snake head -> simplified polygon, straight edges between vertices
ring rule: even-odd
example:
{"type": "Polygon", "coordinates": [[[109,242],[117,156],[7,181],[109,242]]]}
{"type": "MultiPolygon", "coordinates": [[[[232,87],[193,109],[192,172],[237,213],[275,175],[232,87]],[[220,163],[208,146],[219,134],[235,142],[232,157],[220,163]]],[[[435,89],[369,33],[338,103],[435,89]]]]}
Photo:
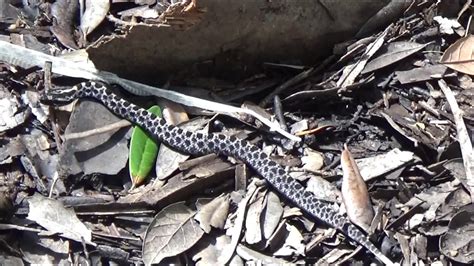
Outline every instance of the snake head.
{"type": "Polygon", "coordinates": [[[74,86],[71,88],[63,88],[51,89],[43,92],[40,97],[40,101],[45,104],[50,105],[65,105],[70,103],[76,99],[78,98],[79,91],[80,91],[78,86],[74,86]]]}

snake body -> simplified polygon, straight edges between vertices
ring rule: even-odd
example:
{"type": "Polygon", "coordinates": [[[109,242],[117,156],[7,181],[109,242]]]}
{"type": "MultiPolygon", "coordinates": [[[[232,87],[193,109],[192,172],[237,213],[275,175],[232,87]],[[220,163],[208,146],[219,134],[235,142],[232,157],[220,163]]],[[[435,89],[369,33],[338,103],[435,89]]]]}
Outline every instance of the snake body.
{"type": "Polygon", "coordinates": [[[200,155],[213,153],[225,156],[230,156],[242,160],[264,178],[273,187],[288,199],[310,215],[341,231],[350,238],[358,242],[372,253],[385,264],[390,265],[394,264],[368,239],[366,234],[350,222],[346,216],[342,215],[328,203],[317,198],[313,193],[306,191],[302,185],[288,174],[284,168],[272,160],[258,147],[244,140],[218,133],[211,133],[207,134],[187,131],[167,123],[162,119],[144,109],[118,97],[104,84],[97,82],[90,81],[81,83],[69,89],[62,89],[50,90],[41,96],[42,101],[51,104],[66,104],[77,98],[82,98],[86,97],[95,99],[102,103],[115,114],[140,126],[163,143],[176,150],[193,155],[200,155]]]}

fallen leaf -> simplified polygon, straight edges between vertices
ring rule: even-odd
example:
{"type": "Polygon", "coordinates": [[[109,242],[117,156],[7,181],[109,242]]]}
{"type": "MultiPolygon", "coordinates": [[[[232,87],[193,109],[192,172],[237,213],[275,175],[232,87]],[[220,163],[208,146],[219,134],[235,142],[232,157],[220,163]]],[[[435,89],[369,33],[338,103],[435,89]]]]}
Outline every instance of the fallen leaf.
{"type": "MultiPolygon", "coordinates": [[[[212,236],[208,236],[198,243],[196,248],[199,250],[196,254],[192,256],[193,261],[196,262],[196,266],[215,265],[223,265],[225,264],[222,260],[223,257],[221,255],[223,251],[230,245],[231,239],[228,235],[220,235],[215,238],[212,236]]],[[[227,265],[244,265],[242,260],[238,255],[234,255],[231,260],[227,265]]]]}
{"type": "Polygon", "coordinates": [[[441,63],[454,70],[470,75],[474,75],[474,58],[473,54],[474,46],[474,35],[470,35],[465,37],[461,38],[454,43],[449,46],[445,51],[439,63],[441,63]]]}
{"type": "Polygon", "coordinates": [[[14,98],[4,98],[0,100],[0,132],[3,132],[9,129],[11,129],[21,124],[25,121],[26,112],[18,110],[19,102],[14,98]]]}
{"type": "Polygon", "coordinates": [[[369,228],[374,216],[373,206],[372,206],[366,185],[352,156],[346,145],[341,155],[341,164],[343,171],[343,177],[341,190],[343,199],[349,219],[354,223],[367,231],[369,228]]]}
{"type": "Polygon", "coordinates": [[[356,159],[355,161],[359,169],[360,174],[365,181],[368,181],[372,179],[388,173],[403,167],[412,162],[416,161],[416,157],[415,157],[413,152],[407,151],[403,151],[397,148],[396,148],[388,152],[371,157],[356,159]]]}
{"type": "MultiPolygon", "coordinates": [[[[242,258],[246,261],[259,262],[256,264],[269,265],[285,265],[289,264],[288,262],[282,259],[273,257],[274,256],[268,256],[266,255],[251,249],[245,246],[246,245],[239,244],[236,250],[237,255],[242,258]]],[[[299,263],[295,263],[293,264],[297,264],[299,263]]]]}
{"type": "Polygon", "coordinates": [[[54,2],[51,6],[51,13],[54,18],[53,22],[53,26],[51,27],[51,31],[62,44],[67,47],[73,49],[77,49],[78,47],[74,39],[73,31],[74,27],[74,19],[79,6],[79,1],[71,0],[59,0],[54,2]]]}
{"type": "Polygon", "coordinates": [[[455,31],[453,30],[457,29],[462,28],[462,26],[455,17],[451,19],[440,16],[436,16],[432,19],[435,21],[439,24],[439,27],[440,33],[450,35],[455,33],[455,31]]]}
{"type": "MultiPolygon", "coordinates": [[[[135,126],[133,129],[130,144],[129,167],[129,171],[132,183],[132,187],[136,187],[142,184],[148,176],[153,166],[157,156],[159,147],[159,143],[156,139],[151,137],[145,130],[138,126],[135,126]]],[[[154,105],[147,110],[159,117],[163,116],[162,115],[160,106],[154,105]]]]}
{"type": "MultiPolygon", "coordinates": [[[[128,141],[126,137],[129,128],[116,128],[103,133],[82,138],[72,139],[67,139],[64,143],[64,151],[60,153],[60,160],[59,171],[65,175],[74,175],[83,172],[86,174],[97,173],[115,175],[127,165],[128,155],[128,149],[127,145],[128,141]]],[[[83,100],[76,104],[65,131],[65,135],[67,135],[95,129],[102,126],[120,121],[121,119],[112,113],[103,105],[93,101],[87,100],[83,100]]]]}
{"type": "Polygon", "coordinates": [[[368,62],[365,68],[363,69],[362,74],[363,74],[377,70],[397,62],[421,50],[426,47],[429,43],[425,44],[421,44],[413,42],[403,41],[398,42],[393,42],[387,45],[383,54],[379,56],[368,62]]]}
{"type": "Polygon", "coordinates": [[[142,252],[143,261],[146,265],[157,264],[161,262],[165,258],[177,255],[187,250],[191,247],[203,236],[204,232],[195,221],[194,216],[196,212],[190,209],[182,201],[168,206],[159,212],[149,226],[144,237],[142,252]]]}
{"type": "Polygon", "coordinates": [[[464,120],[464,114],[463,110],[461,110],[454,93],[447,84],[444,80],[439,80],[438,84],[445,95],[446,99],[453,114],[453,116],[456,127],[457,138],[460,144],[461,152],[463,160],[465,175],[465,179],[462,181],[466,184],[466,188],[470,191],[473,203],[474,201],[474,154],[473,145],[471,140],[472,134],[468,129],[464,120]]]}
{"type": "Polygon", "coordinates": [[[263,211],[264,205],[264,192],[260,191],[255,194],[253,200],[252,198],[251,203],[248,208],[245,224],[246,231],[245,232],[245,241],[249,244],[254,244],[259,243],[262,239],[262,233],[261,216],[263,211]]]}
{"type": "MultiPolygon", "coordinates": [[[[381,48],[385,41],[386,36],[390,27],[381,34],[370,44],[366,48],[366,50],[359,60],[357,62],[350,64],[343,69],[343,72],[336,84],[339,87],[344,88],[353,84],[354,84],[355,80],[360,74],[365,74],[364,69],[365,70],[371,62],[367,63],[370,58],[372,58],[375,53],[381,48]]],[[[378,59],[374,59],[373,61],[378,59]]]]}
{"type": "Polygon", "coordinates": [[[204,232],[209,233],[211,230],[211,226],[217,228],[223,229],[226,221],[227,217],[229,211],[230,203],[228,195],[224,195],[226,196],[221,196],[214,199],[200,208],[196,214],[195,218],[199,223],[204,232]]]}
{"type": "Polygon", "coordinates": [[[275,231],[279,224],[283,214],[283,208],[279,197],[273,191],[269,191],[266,196],[266,200],[262,214],[263,224],[263,233],[264,239],[268,240],[275,231]]]}
{"type": "Polygon", "coordinates": [[[10,1],[1,1],[0,4],[0,22],[3,23],[15,23],[15,22],[18,18],[21,11],[17,8],[13,6],[8,2],[10,1]]]}
{"type": "Polygon", "coordinates": [[[307,182],[307,187],[306,189],[314,194],[318,198],[326,201],[337,202],[340,197],[340,192],[338,188],[332,183],[322,177],[306,173],[303,175],[306,175],[310,177],[308,181],[307,182]]]}
{"type": "Polygon", "coordinates": [[[86,0],[86,8],[81,18],[80,29],[84,36],[86,36],[91,32],[102,22],[109,10],[110,6],[110,0],[86,0]]]}
{"type": "Polygon", "coordinates": [[[241,238],[247,210],[247,206],[250,200],[254,198],[254,194],[259,190],[256,179],[253,179],[251,183],[249,184],[247,192],[243,200],[240,201],[236,212],[237,217],[235,219],[233,227],[229,229],[228,234],[232,234],[231,241],[230,245],[227,246],[222,253],[222,260],[226,265],[230,261],[233,256],[241,238]]]}
{"type": "Polygon", "coordinates": [[[315,172],[321,169],[324,164],[324,158],[322,154],[321,153],[316,151],[309,148],[305,148],[304,151],[304,155],[301,159],[301,160],[303,164],[303,169],[315,172]]]}
{"type": "MultiPolygon", "coordinates": [[[[155,19],[159,17],[160,12],[154,7],[150,7],[147,5],[143,5],[145,6],[140,6],[133,8],[128,9],[117,13],[121,18],[123,20],[131,20],[131,18],[141,18],[145,19],[150,18],[155,19]]],[[[156,0],[153,0],[151,4],[155,4],[156,0]]]]}
{"type": "Polygon", "coordinates": [[[184,174],[184,179],[188,179],[192,177],[202,178],[220,173],[234,167],[229,162],[225,162],[223,161],[218,157],[217,157],[212,160],[207,161],[201,164],[195,166],[188,171],[184,174]]]}
{"type": "Polygon", "coordinates": [[[340,248],[334,249],[329,252],[323,257],[318,261],[318,263],[332,265],[339,265],[342,263],[338,263],[338,260],[340,260],[354,251],[350,248],[348,247],[342,248],[340,248]]]}
{"type": "Polygon", "coordinates": [[[474,262],[474,212],[472,210],[462,210],[455,215],[449,223],[449,230],[439,238],[439,246],[441,253],[453,260],[464,264],[468,264],[472,265],[474,262]]]}
{"type": "Polygon", "coordinates": [[[81,243],[84,241],[91,244],[92,233],[77,217],[75,213],[72,209],[65,208],[62,203],[56,200],[44,197],[36,193],[33,197],[28,200],[29,204],[29,208],[28,219],[34,221],[46,229],[54,233],[58,233],[62,236],[76,241],[81,243]]]}
{"type": "Polygon", "coordinates": [[[273,255],[276,256],[281,256],[300,255],[304,256],[305,254],[305,246],[303,243],[303,237],[298,229],[294,226],[287,223],[286,222],[287,237],[286,235],[285,241],[282,247],[276,251],[273,255]]]}
{"type": "MultiPolygon", "coordinates": [[[[162,180],[166,179],[175,171],[179,168],[180,163],[186,161],[190,156],[187,154],[183,154],[167,147],[166,145],[162,145],[160,149],[157,157],[155,169],[156,171],[157,179],[162,180]]],[[[209,119],[194,119],[191,121],[184,122],[187,118],[187,114],[185,118],[185,113],[179,112],[179,115],[168,115],[169,112],[166,107],[163,111],[163,114],[167,121],[171,120],[173,124],[181,124],[178,126],[184,130],[192,131],[193,132],[199,130],[204,125],[208,123],[209,119]]],[[[160,105],[163,105],[165,103],[160,101],[160,105]]]]}
{"type": "Polygon", "coordinates": [[[443,65],[438,64],[434,65],[428,64],[428,65],[421,67],[408,70],[400,71],[395,71],[395,77],[394,79],[398,80],[402,84],[406,84],[418,82],[422,81],[431,80],[435,78],[439,78],[443,77],[447,69],[447,67],[443,65]]]}
{"type": "Polygon", "coordinates": [[[0,165],[4,164],[11,163],[13,162],[13,158],[24,154],[25,153],[27,148],[22,141],[19,135],[14,137],[6,140],[3,138],[0,139],[3,143],[0,147],[0,165]]]}

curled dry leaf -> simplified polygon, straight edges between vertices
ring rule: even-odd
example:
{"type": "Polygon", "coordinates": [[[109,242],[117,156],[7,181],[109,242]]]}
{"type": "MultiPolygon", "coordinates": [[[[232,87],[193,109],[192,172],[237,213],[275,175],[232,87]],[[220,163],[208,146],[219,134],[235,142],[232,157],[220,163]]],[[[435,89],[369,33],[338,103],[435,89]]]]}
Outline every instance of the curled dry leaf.
{"type": "Polygon", "coordinates": [[[470,75],[474,75],[474,58],[473,54],[474,46],[474,35],[470,35],[465,37],[461,38],[447,48],[444,53],[441,59],[441,63],[454,70],[470,75]]]}
{"type": "Polygon", "coordinates": [[[333,184],[327,180],[319,176],[314,175],[309,173],[305,173],[299,176],[299,180],[303,180],[308,179],[304,176],[308,176],[309,178],[307,182],[307,190],[311,192],[315,195],[320,199],[327,201],[334,202],[340,202],[340,192],[338,188],[333,184]]]}
{"type": "Polygon", "coordinates": [[[226,196],[221,196],[214,199],[206,204],[200,208],[195,217],[195,218],[199,223],[204,232],[209,233],[211,230],[211,226],[217,228],[223,229],[229,212],[230,203],[228,195],[224,195],[226,196]]]}
{"type": "Polygon", "coordinates": [[[195,221],[194,216],[196,212],[190,209],[182,201],[168,206],[158,213],[154,219],[150,224],[145,234],[142,251],[143,262],[147,265],[156,264],[160,263],[164,258],[177,255],[187,250],[191,247],[203,236],[204,232],[195,221]]]}
{"type": "Polygon", "coordinates": [[[367,46],[365,51],[359,60],[355,63],[351,64],[344,68],[343,72],[336,84],[339,87],[343,88],[353,84],[355,80],[361,73],[363,74],[364,69],[368,66],[367,62],[382,46],[385,41],[386,36],[389,28],[387,28],[384,32],[377,37],[372,43],[367,46]]]}
{"type": "Polygon", "coordinates": [[[440,33],[450,35],[455,33],[455,30],[463,28],[462,27],[462,26],[458,21],[456,18],[448,18],[440,16],[436,16],[432,19],[435,21],[439,24],[439,29],[440,33]]]}
{"type": "Polygon", "coordinates": [[[473,145],[471,141],[470,134],[464,122],[464,114],[456,100],[454,94],[450,88],[444,80],[439,80],[438,84],[445,95],[447,101],[450,107],[453,114],[455,125],[456,125],[457,137],[460,144],[461,152],[463,160],[465,175],[465,180],[467,187],[470,191],[473,203],[474,201],[474,156],[473,145]]]}
{"type": "Polygon", "coordinates": [[[286,224],[287,235],[286,237],[282,247],[276,251],[273,255],[276,256],[283,256],[300,255],[304,256],[305,254],[305,246],[303,243],[303,237],[299,230],[294,226],[287,223],[286,224]]]}
{"type": "Polygon", "coordinates": [[[79,1],[63,0],[59,0],[54,2],[51,6],[51,13],[55,20],[53,20],[53,26],[51,27],[51,31],[62,44],[67,47],[73,49],[77,49],[78,47],[74,39],[73,31],[74,25],[74,18],[76,13],[78,9],[78,5],[79,1]]]}
{"type": "Polygon", "coordinates": [[[15,98],[4,98],[0,100],[0,132],[2,132],[15,127],[23,123],[26,117],[26,112],[19,112],[18,108],[19,104],[15,98]]]}
{"type": "Polygon", "coordinates": [[[86,36],[91,32],[102,22],[110,8],[110,0],[87,0],[86,3],[86,8],[84,13],[81,19],[80,29],[81,29],[83,35],[86,36]]]}
{"type": "Polygon", "coordinates": [[[34,221],[51,232],[59,233],[64,237],[80,242],[86,241],[86,242],[91,244],[92,233],[77,217],[74,210],[65,208],[62,203],[56,200],[44,197],[36,193],[32,198],[29,199],[29,208],[28,219],[34,221]]]}
{"type": "Polygon", "coordinates": [[[473,243],[474,235],[474,211],[470,210],[463,210],[456,214],[449,223],[449,228],[446,234],[442,235],[439,241],[440,249],[441,252],[448,257],[458,262],[472,265],[474,262],[474,247],[473,243]]]}
{"type": "Polygon", "coordinates": [[[342,191],[342,196],[347,212],[348,217],[351,221],[367,231],[374,216],[374,213],[368,192],[367,187],[351,154],[346,145],[341,155],[341,166],[343,170],[342,191]]]}
{"type": "Polygon", "coordinates": [[[247,192],[243,200],[240,201],[236,213],[237,216],[234,222],[234,226],[231,230],[232,237],[231,238],[231,244],[227,246],[222,253],[221,258],[222,256],[222,261],[226,264],[230,261],[233,255],[241,237],[243,230],[244,221],[246,216],[247,206],[249,202],[253,197],[254,195],[259,189],[257,185],[257,182],[254,178],[250,184],[249,184],[247,192]]]}

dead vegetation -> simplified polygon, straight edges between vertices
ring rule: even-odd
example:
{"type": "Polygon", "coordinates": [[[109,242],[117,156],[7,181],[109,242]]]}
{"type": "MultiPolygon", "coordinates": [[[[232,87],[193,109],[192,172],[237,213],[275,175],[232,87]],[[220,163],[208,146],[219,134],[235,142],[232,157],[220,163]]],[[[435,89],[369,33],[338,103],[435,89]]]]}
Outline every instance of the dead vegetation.
{"type": "MultiPolygon", "coordinates": [[[[376,261],[367,251],[353,246],[350,240],[322,223],[309,218],[270,188],[241,161],[214,155],[191,157],[161,145],[147,177],[132,176],[129,164],[135,160],[130,153],[131,127],[95,101],[82,100],[59,110],[39,103],[39,93],[46,88],[72,85],[84,79],[97,79],[122,85],[121,96],[147,108],[158,103],[166,120],[192,131],[221,132],[251,141],[259,146],[277,162],[286,167],[310,191],[345,211],[352,222],[373,235],[372,240],[391,260],[404,264],[473,264],[474,156],[472,145],[474,122],[474,75],[471,1],[394,1],[362,26],[363,13],[352,22],[352,34],[336,41],[313,32],[298,46],[290,27],[268,34],[279,38],[261,40],[244,53],[246,41],[232,45],[201,28],[212,18],[219,21],[218,8],[225,9],[225,4],[212,1],[86,1],[81,20],[77,19],[81,5],[73,1],[41,1],[25,6],[17,1],[0,4],[0,192],[0,259],[4,264],[124,263],[231,264],[258,263],[273,264],[296,263],[366,263],[376,261]],[[145,83],[196,97],[192,98],[156,91],[145,83]],[[312,41],[316,47],[333,47],[322,54],[308,48],[312,41]],[[166,40],[160,44],[152,41],[157,35],[166,40]],[[170,96],[175,103],[154,96],[170,96]],[[293,40],[279,46],[278,39],[293,40]],[[192,37],[185,45],[178,41],[192,37]],[[191,46],[204,49],[187,50],[191,46]]],[[[289,23],[270,16],[288,16],[299,3],[281,0],[266,4],[257,10],[276,23],[289,23]]],[[[244,19],[223,26],[243,31],[244,19]]],[[[318,4],[330,14],[337,6],[318,4]]],[[[345,8],[350,11],[345,1],[334,1],[345,8]]],[[[258,38],[246,32],[248,39],[258,38]]]]}

